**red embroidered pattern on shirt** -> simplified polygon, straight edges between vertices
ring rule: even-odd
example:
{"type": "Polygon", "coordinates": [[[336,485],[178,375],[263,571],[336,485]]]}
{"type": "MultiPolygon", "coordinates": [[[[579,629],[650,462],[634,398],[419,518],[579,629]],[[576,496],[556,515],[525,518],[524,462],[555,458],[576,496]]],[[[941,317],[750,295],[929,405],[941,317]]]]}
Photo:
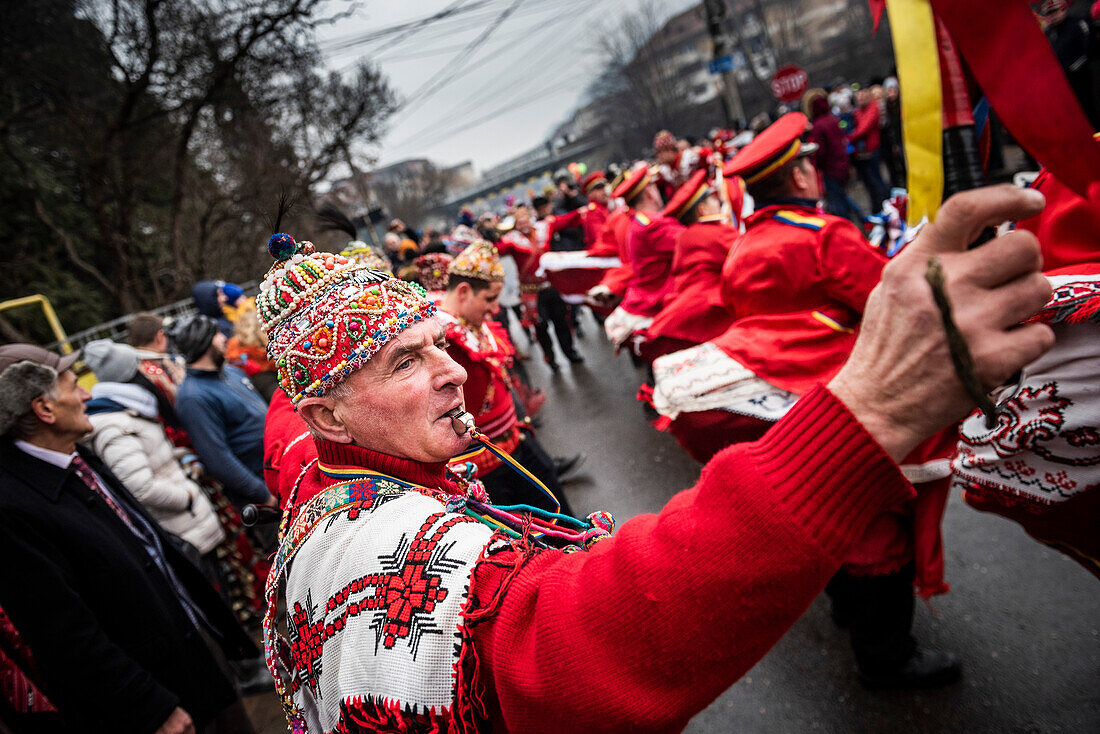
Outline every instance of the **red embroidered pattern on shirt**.
{"type": "Polygon", "coordinates": [[[451,544],[440,544],[448,530],[461,523],[478,521],[465,516],[452,516],[428,536],[432,526],[445,516],[446,512],[435,512],[427,518],[410,543],[404,535],[393,553],[378,557],[384,572],[368,574],[352,581],[336,592],[325,602],[323,614],[317,619],[318,608],[308,593],[305,603],[295,602],[291,620],[291,651],[297,672],[315,692],[324,645],[344,629],[349,618],[368,613],[374,614],[370,625],[375,631],[376,654],[379,644],[392,649],[399,640],[408,640],[411,654],[415,660],[421,637],[425,634],[444,634],[431,617],[436,605],[447,597],[449,591],[442,587],[442,576],[464,565],[446,556],[451,544]],[[335,617],[329,618],[339,607],[344,607],[335,617]]]}

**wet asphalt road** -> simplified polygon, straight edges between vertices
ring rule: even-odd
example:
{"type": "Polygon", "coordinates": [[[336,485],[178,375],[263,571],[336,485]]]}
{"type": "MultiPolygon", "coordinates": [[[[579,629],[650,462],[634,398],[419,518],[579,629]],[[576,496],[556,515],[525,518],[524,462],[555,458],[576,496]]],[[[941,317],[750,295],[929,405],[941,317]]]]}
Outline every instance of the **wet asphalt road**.
{"type": "MultiPolygon", "coordinates": [[[[1100,582],[1071,560],[1029,539],[1017,525],[999,517],[974,511],[953,494],[944,523],[947,577],[954,590],[932,600],[931,608],[918,602],[914,632],[921,643],[957,652],[963,662],[963,679],[954,686],[934,692],[867,692],[859,687],[846,635],[832,624],[823,594],[769,654],[742,679],[693,720],[686,732],[890,732],[1076,732],[1100,734],[1100,582]]],[[[579,514],[606,507],[621,522],[637,514],[658,511],[675,492],[694,483],[700,469],[670,437],[649,426],[634,395],[645,374],[632,367],[626,355],[615,356],[588,314],[578,346],[587,362],[573,367],[563,362],[561,373],[555,376],[541,363],[539,349],[517,334],[517,346],[533,354],[526,367],[532,383],[548,392],[538,437],[557,456],[583,450],[589,457],[578,479],[566,486],[570,501],[579,514]]]]}

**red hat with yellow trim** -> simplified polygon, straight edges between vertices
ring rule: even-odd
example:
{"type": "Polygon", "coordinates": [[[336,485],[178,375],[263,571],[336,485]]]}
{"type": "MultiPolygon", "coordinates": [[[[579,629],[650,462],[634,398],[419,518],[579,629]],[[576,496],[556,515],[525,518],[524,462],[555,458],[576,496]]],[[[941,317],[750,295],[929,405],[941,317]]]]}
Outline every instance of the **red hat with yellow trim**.
{"type": "Polygon", "coordinates": [[[637,197],[654,178],[656,171],[647,164],[641,163],[629,172],[611,194],[615,198],[621,198],[628,202],[637,197]]]}
{"type": "Polygon", "coordinates": [[[606,185],[607,181],[606,177],[603,171],[594,171],[586,176],[583,180],[581,187],[582,193],[587,194],[591,192],[595,187],[606,185]]]}
{"type": "Polygon", "coordinates": [[[676,192],[662,211],[662,215],[678,219],[682,217],[714,190],[708,178],[706,169],[699,169],[676,192]]]}
{"type": "Polygon", "coordinates": [[[816,151],[818,147],[815,143],[805,143],[801,139],[808,123],[807,117],[799,112],[792,112],[783,116],[748,143],[725,165],[722,173],[726,176],[739,175],[750,185],[767,177],[795,158],[808,155],[816,151]]]}

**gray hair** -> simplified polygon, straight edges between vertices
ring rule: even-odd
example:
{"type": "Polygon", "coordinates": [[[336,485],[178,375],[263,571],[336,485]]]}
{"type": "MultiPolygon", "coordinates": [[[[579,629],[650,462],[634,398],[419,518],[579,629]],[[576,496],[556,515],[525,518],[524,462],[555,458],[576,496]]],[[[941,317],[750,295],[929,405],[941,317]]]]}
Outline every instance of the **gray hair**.
{"type": "Polygon", "coordinates": [[[42,396],[54,400],[57,396],[58,373],[52,367],[26,360],[11,365],[0,374],[0,435],[8,435],[17,440],[28,438],[38,430],[41,422],[31,408],[32,401],[42,396]]]}

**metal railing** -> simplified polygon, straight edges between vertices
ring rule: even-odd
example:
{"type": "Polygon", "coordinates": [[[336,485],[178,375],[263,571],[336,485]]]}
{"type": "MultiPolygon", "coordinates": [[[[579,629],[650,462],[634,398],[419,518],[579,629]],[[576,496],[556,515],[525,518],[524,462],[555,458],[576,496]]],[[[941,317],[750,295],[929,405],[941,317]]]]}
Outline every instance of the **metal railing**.
{"type": "MultiPolygon", "coordinates": [[[[129,321],[133,318],[134,314],[128,314],[70,335],[67,340],[74,350],[84,347],[87,343],[100,339],[110,339],[114,341],[124,341],[129,321]]],[[[196,310],[193,299],[189,297],[148,311],[162,317],[166,325],[177,319],[194,314],[196,310]]],[[[258,291],[259,281],[254,280],[241,285],[247,296],[254,296],[258,291]]],[[[48,344],[46,348],[53,350],[61,347],[61,340],[48,344]]]]}

